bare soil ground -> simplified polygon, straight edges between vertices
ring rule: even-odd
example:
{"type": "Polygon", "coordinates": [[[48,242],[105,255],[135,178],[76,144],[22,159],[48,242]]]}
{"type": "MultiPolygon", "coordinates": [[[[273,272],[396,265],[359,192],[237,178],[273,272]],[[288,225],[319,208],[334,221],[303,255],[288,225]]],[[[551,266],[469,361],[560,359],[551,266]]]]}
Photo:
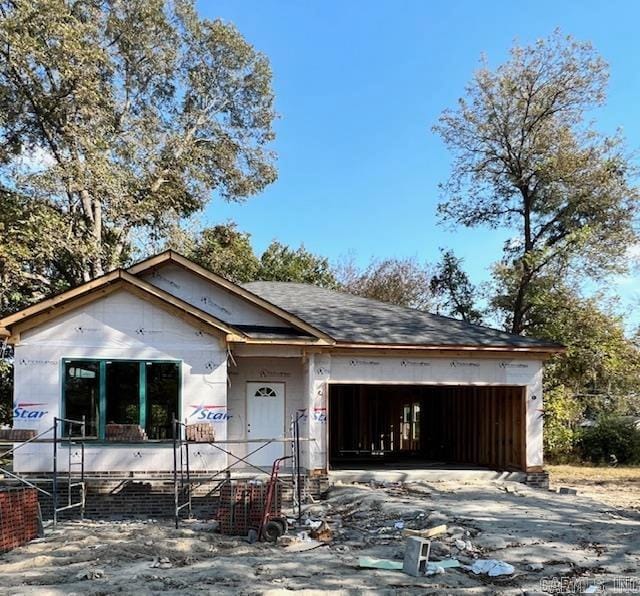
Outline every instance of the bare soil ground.
{"type": "MultiPolygon", "coordinates": [[[[551,581],[583,580],[583,584],[611,582],[618,576],[635,578],[640,584],[640,512],[582,495],[560,495],[511,483],[476,484],[419,482],[408,484],[337,485],[331,489],[327,499],[307,507],[312,519],[325,519],[333,530],[333,541],[327,545],[296,543],[292,545],[248,544],[243,538],[220,536],[209,522],[185,522],[177,531],[169,521],[65,522],[35,542],[0,556],[0,594],[68,595],[73,594],[258,594],[279,595],[296,591],[307,595],[324,593],[347,594],[532,594],[553,590],[551,581]],[[513,575],[490,578],[463,568],[449,569],[442,575],[415,578],[401,572],[359,568],[359,557],[366,556],[402,561],[404,549],[400,526],[418,529],[447,523],[448,533],[433,540],[432,559],[456,558],[466,565],[479,558],[504,560],[516,569],[513,575]],[[542,570],[530,570],[530,564],[542,564],[542,570]],[[297,547],[315,548],[299,553],[297,547]]],[[[569,480],[557,472],[562,484],[569,480]]]]}
{"type": "Polygon", "coordinates": [[[577,489],[580,494],[598,499],[610,505],[640,511],[640,467],[606,467],[561,465],[563,466],[547,466],[550,476],[551,488],[557,488],[563,486],[577,489]]]}

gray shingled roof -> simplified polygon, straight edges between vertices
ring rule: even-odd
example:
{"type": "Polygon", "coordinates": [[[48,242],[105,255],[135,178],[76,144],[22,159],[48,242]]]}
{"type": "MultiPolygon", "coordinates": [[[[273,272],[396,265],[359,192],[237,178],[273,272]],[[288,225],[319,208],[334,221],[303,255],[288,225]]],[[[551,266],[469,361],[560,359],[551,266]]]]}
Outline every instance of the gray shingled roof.
{"type": "Polygon", "coordinates": [[[242,285],[248,290],[291,313],[340,342],[441,346],[482,346],[535,348],[540,347],[562,347],[557,344],[516,335],[450,318],[352,295],[347,293],[306,284],[285,282],[253,282],[242,285]]]}

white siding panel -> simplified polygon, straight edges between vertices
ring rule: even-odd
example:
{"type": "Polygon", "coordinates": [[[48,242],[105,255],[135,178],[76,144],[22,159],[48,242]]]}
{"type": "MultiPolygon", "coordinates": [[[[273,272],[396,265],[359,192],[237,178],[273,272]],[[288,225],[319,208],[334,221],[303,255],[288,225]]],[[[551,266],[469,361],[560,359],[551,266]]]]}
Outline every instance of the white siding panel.
{"type": "MultiPolygon", "coordinates": [[[[14,407],[24,404],[36,404],[23,409],[43,414],[37,418],[21,417],[14,419],[15,427],[42,431],[53,425],[53,417],[61,415],[63,361],[67,359],[181,360],[182,386],[182,411],[177,413],[182,420],[192,421],[199,405],[214,406],[226,413],[226,385],[227,379],[226,352],[218,337],[198,330],[154,305],[122,290],[57,318],[24,334],[16,350],[14,407]]],[[[172,449],[133,444],[127,447],[106,445],[87,448],[86,471],[170,471],[173,465],[172,449]]],[[[18,471],[50,471],[52,462],[50,445],[35,445],[21,448],[16,452],[15,467],[18,471]]],[[[218,469],[226,464],[226,456],[216,449],[207,460],[207,469],[218,469]]],[[[226,439],[226,417],[215,421],[216,437],[226,439]]],[[[203,468],[200,462],[195,469],[203,468]]]]}
{"type": "Polygon", "coordinates": [[[168,265],[143,277],[148,282],[213,315],[230,324],[290,327],[285,321],[249,303],[245,300],[186,270],[176,265],[168,265]]]}

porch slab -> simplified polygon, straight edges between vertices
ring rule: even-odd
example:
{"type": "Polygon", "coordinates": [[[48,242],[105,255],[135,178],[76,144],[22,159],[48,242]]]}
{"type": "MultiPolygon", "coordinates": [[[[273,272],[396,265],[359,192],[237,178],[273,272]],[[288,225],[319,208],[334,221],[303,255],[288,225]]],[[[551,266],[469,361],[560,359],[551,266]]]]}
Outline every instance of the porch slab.
{"type": "Polygon", "coordinates": [[[517,471],[498,471],[479,468],[475,469],[451,468],[417,468],[409,469],[400,467],[395,469],[382,468],[372,469],[349,469],[333,470],[328,473],[329,484],[343,483],[392,482],[412,482],[419,481],[436,482],[441,481],[474,482],[507,481],[524,482],[528,479],[525,473],[517,471]]]}

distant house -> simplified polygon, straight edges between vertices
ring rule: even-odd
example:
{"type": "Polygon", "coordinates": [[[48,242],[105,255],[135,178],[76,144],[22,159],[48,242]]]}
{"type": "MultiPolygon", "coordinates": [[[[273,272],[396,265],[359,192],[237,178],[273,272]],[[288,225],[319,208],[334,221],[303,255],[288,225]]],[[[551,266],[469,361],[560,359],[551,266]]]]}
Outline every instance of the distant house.
{"type": "MultiPolygon", "coordinates": [[[[542,471],[542,362],[562,348],[557,345],[322,288],[294,283],[258,282],[238,286],[169,250],[123,270],[117,270],[0,320],[0,333],[15,346],[14,427],[41,431],[52,425],[53,416],[86,420],[86,472],[165,472],[172,469],[172,419],[212,424],[216,441],[226,441],[226,449],[241,458],[255,450],[256,441],[289,436],[292,418],[302,417],[302,466],[308,471],[319,475],[346,468],[376,469],[463,466],[477,466],[497,470],[542,471]],[[123,423],[139,429],[138,435],[108,436],[123,423]]],[[[19,473],[51,471],[51,445],[38,443],[17,450],[14,466],[19,473]]],[[[219,470],[232,462],[229,455],[204,442],[190,461],[193,470],[219,470]]],[[[288,448],[286,443],[274,441],[247,458],[255,466],[267,467],[288,448]]]]}

